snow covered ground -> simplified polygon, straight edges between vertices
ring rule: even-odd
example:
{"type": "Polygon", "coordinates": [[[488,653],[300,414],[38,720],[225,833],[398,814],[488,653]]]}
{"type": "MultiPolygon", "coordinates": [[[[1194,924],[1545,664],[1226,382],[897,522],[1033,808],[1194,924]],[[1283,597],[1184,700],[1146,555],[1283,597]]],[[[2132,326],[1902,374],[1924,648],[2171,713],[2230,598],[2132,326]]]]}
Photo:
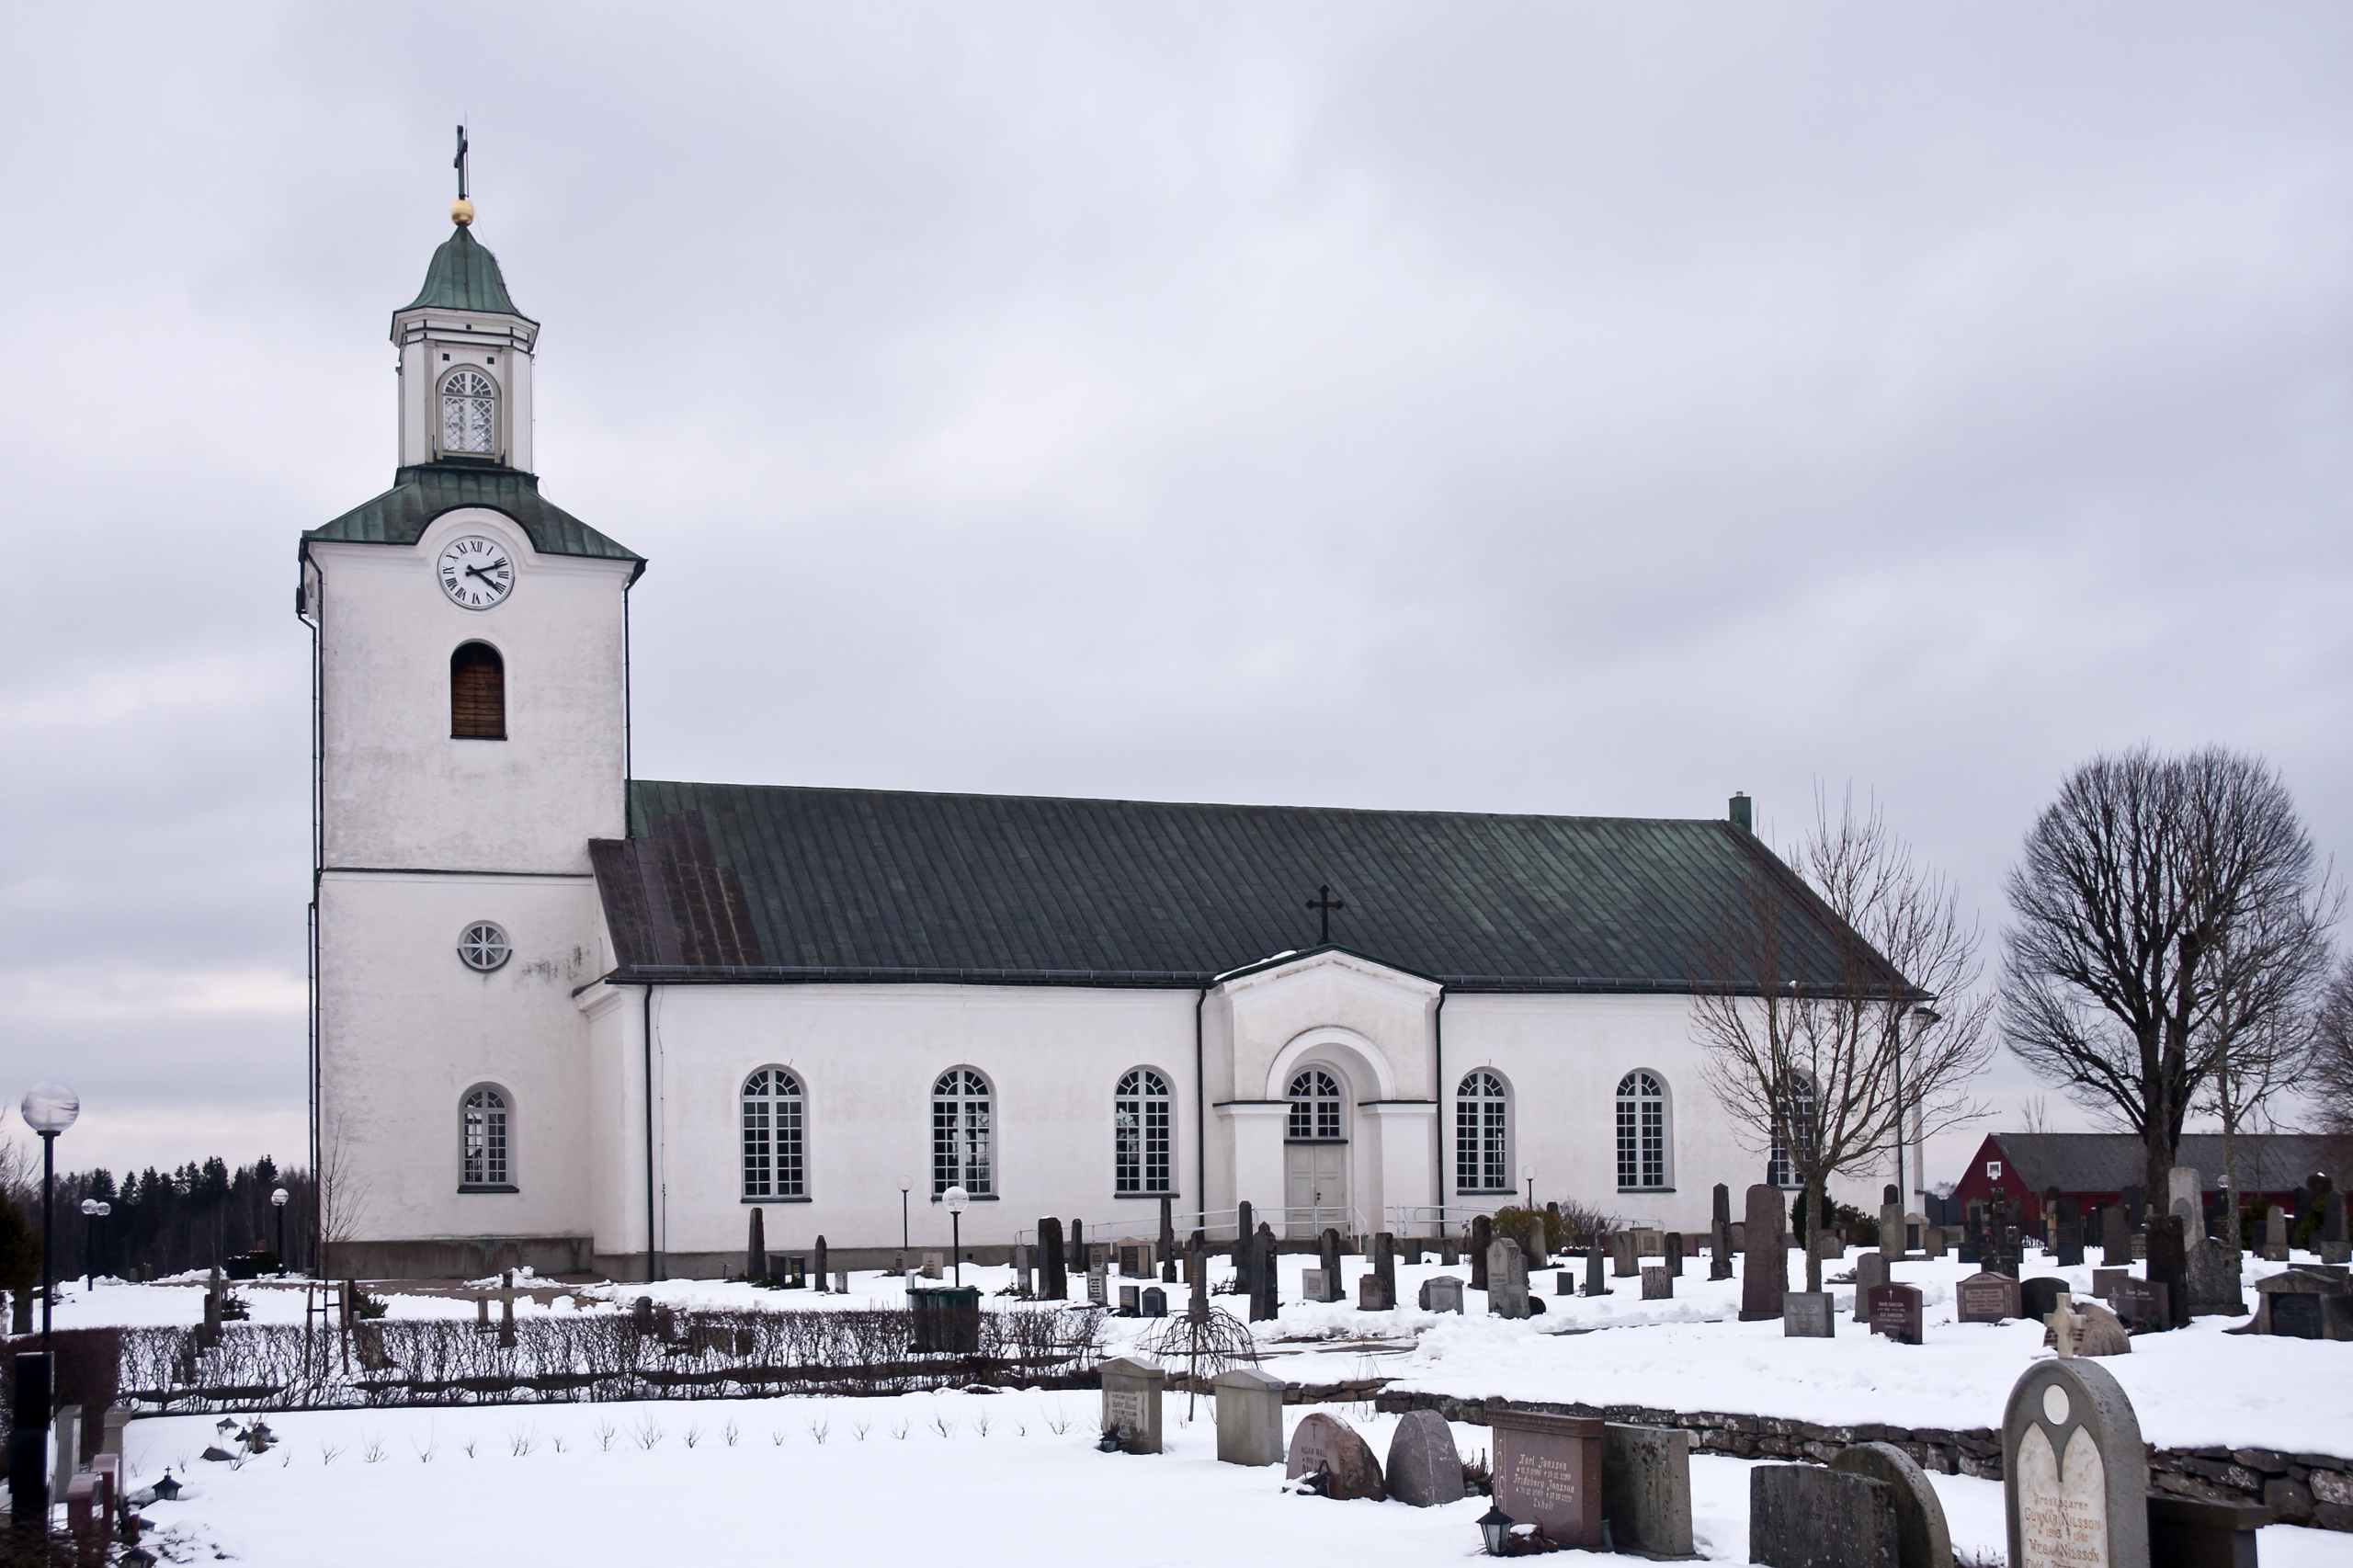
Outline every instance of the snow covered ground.
{"type": "MultiPolygon", "coordinates": [[[[1250,1469],[1216,1462],[1213,1419],[1206,1402],[1188,1419],[1182,1395],[1168,1398],[1165,1455],[1146,1458],[1096,1451],[1097,1395],[1015,1391],[991,1395],[949,1392],[865,1400],[824,1398],[284,1415],[270,1421],[279,1447],[233,1466],[196,1459],[213,1434],[210,1416],[135,1422],[126,1437],[134,1484],[152,1483],[168,1464],[188,1487],[178,1501],[148,1507],[177,1559],[204,1561],[217,1552],[251,1568],[408,1568],[462,1551],[469,1562],[558,1561],[585,1564],[795,1559],[849,1565],[928,1554],[1013,1568],[1076,1548],[1142,1568],[1220,1562],[1337,1562],[1358,1568],[1416,1568],[1478,1555],[1481,1498],[1435,1509],[1287,1494],[1279,1467],[1250,1469]]],[[[1746,1562],[1748,1461],[1705,1457],[1692,1461],[1695,1536],[1705,1557],[1746,1562]]],[[[1999,1483],[1935,1476],[1958,1550],[1998,1556],[2005,1551],[1999,1483]]],[[[2347,1537],[2275,1526],[2261,1533],[2265,1568],[2321,1568],[2346,1561],[2347,1537]]],[[[1383,1456],[1395,1421],[1358,1408],[1322,1407],[1350,1420],[1383,1456]]],[[[1489,1447],[1485,1428],[1457,1425],[1453,1434],[1467,1457],[1489,1447]]]]}

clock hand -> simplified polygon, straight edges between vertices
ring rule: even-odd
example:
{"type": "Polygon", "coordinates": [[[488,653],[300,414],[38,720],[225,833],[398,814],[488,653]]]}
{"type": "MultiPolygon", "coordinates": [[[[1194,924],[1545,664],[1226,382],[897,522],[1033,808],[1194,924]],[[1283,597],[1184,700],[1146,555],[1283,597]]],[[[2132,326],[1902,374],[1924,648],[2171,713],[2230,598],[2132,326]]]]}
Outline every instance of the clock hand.
{"type": "Polygon", "coordinates": [[[482,578],[494,587],[497,585],[494,579],[487,573],[476,567],[469,565],[465,568],[467,574],[482,578]]]}

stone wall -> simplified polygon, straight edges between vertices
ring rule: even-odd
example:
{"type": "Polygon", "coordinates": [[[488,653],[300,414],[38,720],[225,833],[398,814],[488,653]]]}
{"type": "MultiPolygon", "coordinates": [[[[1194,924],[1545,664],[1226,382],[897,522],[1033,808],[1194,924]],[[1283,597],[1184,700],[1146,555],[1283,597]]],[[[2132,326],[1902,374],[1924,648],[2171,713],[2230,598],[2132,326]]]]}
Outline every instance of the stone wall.
{"type": "MultiPolygon", "coordinates": [[[[1512,1408],[1690,1431],[1693,1452],[1825,1463],[1842,1449],[1855,1443],[1884,1441],[1903,1449],[1927,1471],[1998,1480],[2003,1476],[1999,1429],[1908,1428],[1881,1424],[1834,1426],[1776,1417],[1714,1412],[1681,1412],[1628,1405],[1498,1402],[1512,1408]]],[[[2268,1505],[2279,1521],[2353,1532],[2353,1460],[2329,1455],[2214,1447],[2184,1450],[2150,1449],[2152,1488],[2187,1496],[2268,1505]]],[[[1382,1392],[1373,1401],[1384,1414],[1433,1409],[1449,1421],[1487,1426],[1489,1401],[1426,1393],[1382,1392]]],[[[1286,1403],[1317,1403],[1318,1391],[1302,1391],[1296,1399],[1287,1388],[1286,1403]]],[[[1361,1400],[1362,1391],[1337,1396],[1361,1400]]]]}

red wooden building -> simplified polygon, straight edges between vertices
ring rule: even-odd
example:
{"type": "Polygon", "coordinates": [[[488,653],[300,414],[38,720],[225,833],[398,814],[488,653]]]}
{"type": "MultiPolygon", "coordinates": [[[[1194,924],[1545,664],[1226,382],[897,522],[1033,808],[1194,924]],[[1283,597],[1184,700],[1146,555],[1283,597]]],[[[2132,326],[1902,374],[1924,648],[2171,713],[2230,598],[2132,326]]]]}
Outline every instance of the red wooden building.
{"type": "MultiPolygon", "coordinates": [[[[1949,1202],[1960,1205],[1989,1199],[1997,1189],[2018,1202],[2021,1223],[2040,1223],[2045,1192],[2054,1186],[2082,1211],[2120,1202],[2124,1186],[2143,1182],[2144,1156],[2142,1140],[2131,1133],[1996,1133],[1987,1135],[1956,1182],[1949,1202]]],[[[2342,1187],[2348,1149],[2347,1141],[2305,1134],[2240,1134],[2235,1140],[2239,1179],[2245,1199],[2289,1204],[2295,1187],[2321,1171],[2342,1187]]],[[[2208,1210],[2218,1207],[2222,1186],[2223,1140],[2220,1134],[2186,1134],[2179,1142],[2177,1163],[2198,1170],[2208,1210]]],[[[2143,1195],[2162,1212],[2165,1194],[2143,1195]]]]}

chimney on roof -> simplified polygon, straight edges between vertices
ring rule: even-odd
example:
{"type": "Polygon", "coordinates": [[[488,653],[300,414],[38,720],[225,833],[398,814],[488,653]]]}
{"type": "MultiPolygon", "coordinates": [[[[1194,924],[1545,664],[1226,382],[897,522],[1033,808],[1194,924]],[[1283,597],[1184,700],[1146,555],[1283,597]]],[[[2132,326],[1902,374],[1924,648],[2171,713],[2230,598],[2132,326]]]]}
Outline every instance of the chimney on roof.
{"type": "Polygon", "coordinates": [[[1753,833],[1752,804],[1750,798],[1744,792],[1735,792],[1730,799],[1730,822],[1741,831],[1753,833]]]}

